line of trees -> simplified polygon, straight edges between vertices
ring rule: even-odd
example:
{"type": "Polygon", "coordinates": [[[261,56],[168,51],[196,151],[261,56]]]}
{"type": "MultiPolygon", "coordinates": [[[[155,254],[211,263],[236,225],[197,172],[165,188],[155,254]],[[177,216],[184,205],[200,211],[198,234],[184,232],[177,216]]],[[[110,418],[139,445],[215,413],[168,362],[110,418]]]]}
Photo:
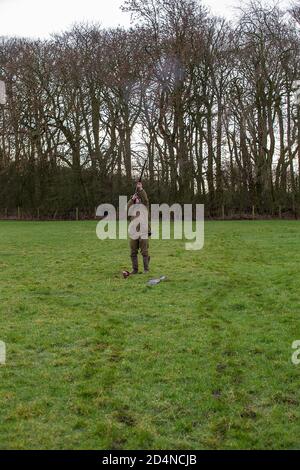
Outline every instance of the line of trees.
{"type": "Polygon", "coordinates": [[[119,195],[133,192],[133,179],[147,158],[145,185],[153,202],[204,202],[210,215],[218,215],[221,207],[242,213],[255,209],[262,214],[277,214],[279,207],[300,215],[300,107],[295,98],[295,82],[300,79],[300,7],[295,6],[284,12],[277,6],[253,1],[237,12],[237,19],[232,25],[223,18],[213,16],[201,2],[195,0],[126,0],[123,8],[132,13],[134,25],[131,29],[103,29],[96,25],[77,25],[72,30],[43,41],[12,38],[0,38],[0,78],[6,81],[8,103],[0,109],[0,211],[20,207],[29,213],[68,215],[75,206],[86,213],[93,213],[95,206],[103,202],[117,202],[119,195]]]}

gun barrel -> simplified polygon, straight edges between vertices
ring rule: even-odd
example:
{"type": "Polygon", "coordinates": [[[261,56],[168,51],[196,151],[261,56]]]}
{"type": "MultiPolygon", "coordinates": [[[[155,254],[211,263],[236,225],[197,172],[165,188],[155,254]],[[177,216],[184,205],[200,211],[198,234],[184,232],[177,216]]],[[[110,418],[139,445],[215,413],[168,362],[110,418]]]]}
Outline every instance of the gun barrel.
{"type": "Polygon", "coordinates": [[[146,162],[144,162],[140,176],[138,181],[141,182],[142,180],[142,179],[146,165],[147,161],[147,157],[145,161],[146,162]]]}

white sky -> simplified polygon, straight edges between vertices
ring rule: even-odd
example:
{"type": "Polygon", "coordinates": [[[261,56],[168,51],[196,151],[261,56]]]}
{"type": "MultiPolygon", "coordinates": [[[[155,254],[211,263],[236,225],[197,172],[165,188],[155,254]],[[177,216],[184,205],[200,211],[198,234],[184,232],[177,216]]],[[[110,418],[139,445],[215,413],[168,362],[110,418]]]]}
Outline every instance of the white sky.
{"type": "MultiPolygon", "coordinates": [[[[39,37],[44,38],[48,37],[51,33],[64,31],[72,26],[72,24],[84,21],[96,22],[101,24],[105,27],[121,25],[126,26],[130,25],[130,19],[128,14],[122,12],[119,7],[124,2],[121,0],[13,0],[0,0],[0,36],[14,36],[39,37]]],[[[204,0],[204,4],[210,7],[213,13],[231,18],[236,15],[232,7],[239,4],[241,0],[204,0]]],[[[289,0],[282,0],[281,3],[285,3],[289,0]]]]}

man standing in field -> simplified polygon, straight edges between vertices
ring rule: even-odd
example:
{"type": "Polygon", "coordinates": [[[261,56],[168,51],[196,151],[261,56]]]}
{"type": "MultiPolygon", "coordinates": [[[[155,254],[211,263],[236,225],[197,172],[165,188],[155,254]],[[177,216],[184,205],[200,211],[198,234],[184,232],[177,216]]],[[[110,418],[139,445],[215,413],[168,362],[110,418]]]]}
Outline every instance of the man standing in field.
{"type": "MultiPolygon", "coordinates": [[[[138,251],[140,250],[143,257],[143,261],[144,271],[145,274],[149,272],[149,265],[150,257],[148,252],[149,244],[148,237],[150,233],[143,233],[140,226],[139,228],[140,232],[140,236],[137,238],[133,238],[130,234],[130,245],[132,265],[132,271],[130,274],[138,274],[138,251]]],[[[139,205],[143,205],[149,212],[149,202],[148,197],[146,192],[143,188],[141,181],[138,181],[136,187],[136,191],[129,201],[127,207],[128,209],[136,205],[137,210],[139,205]]],[[[147,232],[148,232],[148,213],[147,215],[147,232]]],[[[131,220],[135,219],[136,215],[135,216],[131,216],[131,220]]]]}

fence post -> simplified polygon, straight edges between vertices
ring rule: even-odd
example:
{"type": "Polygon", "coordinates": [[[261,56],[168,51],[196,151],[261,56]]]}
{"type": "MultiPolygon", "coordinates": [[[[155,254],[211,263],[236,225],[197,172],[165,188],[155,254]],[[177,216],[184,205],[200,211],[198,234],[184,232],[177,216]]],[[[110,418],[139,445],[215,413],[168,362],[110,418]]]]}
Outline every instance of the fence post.
{"type": "Polygon", "coordinates": [[[224,203],[222,206],[222,218],[224,221],[225,217],[225,212],[224,203]]]}
{"type": "Polygon", "coordinates": [[[40,217],[40,210],[38,206],[37,211],[37,219],[41,218],[40,217]]]}
{"type": "Polygon", "coordinates": [[[254,221],[255,217],[255,207],[256,206],[252,205],[252,218],[254,221]]]}
{"type": "Polygon", "coordinates": [[[279,218],[281,219],[282,218],[281,205],[279,205],[279,218]]]}
{"type": "Polygon", "coordinates": [[[296,213],[295,203],[295,199],[293,197],[292,206],[292,210],[295,218],[297,218],[296,213]]]}
{"type": "Polygon", "coordinates": [[[79,219],[79,214],[78,207],[76,207],[76,221],[80,220],[79,219]]]}
{"type": "Polygon", "coordinates": [[[17,211],[17,215],[18,221],[20,219],[21,215],[20,207],[18,206],[17,211]]]}
{"type": "Polygon", "coordinates": [[[6,220],[8,216],[8,210],[9,209],[5,208],[5,216],[6,220]]]}

